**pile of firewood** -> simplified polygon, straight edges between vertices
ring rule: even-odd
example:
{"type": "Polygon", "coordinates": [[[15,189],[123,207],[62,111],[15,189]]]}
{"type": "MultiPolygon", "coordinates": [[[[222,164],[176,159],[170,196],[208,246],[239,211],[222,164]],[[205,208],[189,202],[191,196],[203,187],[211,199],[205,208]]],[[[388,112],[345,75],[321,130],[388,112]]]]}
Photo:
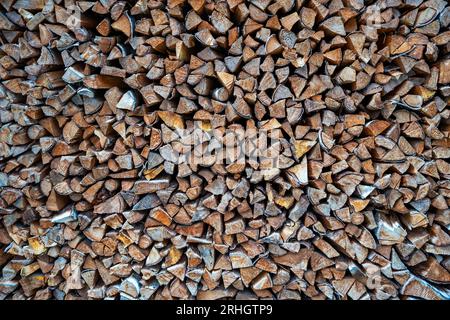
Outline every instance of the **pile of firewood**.
{"type": "Polygon", "coordinates": [[[0,10],[0,299],[450,299],[450,6],[446,0],[104,0],[1,0],[0,10]]]}

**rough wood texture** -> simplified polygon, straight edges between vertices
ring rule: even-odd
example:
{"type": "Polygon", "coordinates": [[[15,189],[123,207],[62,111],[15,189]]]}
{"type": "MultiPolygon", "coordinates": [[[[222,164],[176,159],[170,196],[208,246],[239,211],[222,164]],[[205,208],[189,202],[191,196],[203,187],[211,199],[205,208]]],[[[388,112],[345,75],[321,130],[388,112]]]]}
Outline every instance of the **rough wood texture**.
{"type": "Polygon", "coordinates": [[[450,269],[450,55],[450,8],[446,0],[225,0],[106,0],[90,1],[60,0],[0,0],[0,299],[449,299],[450,269]]]}

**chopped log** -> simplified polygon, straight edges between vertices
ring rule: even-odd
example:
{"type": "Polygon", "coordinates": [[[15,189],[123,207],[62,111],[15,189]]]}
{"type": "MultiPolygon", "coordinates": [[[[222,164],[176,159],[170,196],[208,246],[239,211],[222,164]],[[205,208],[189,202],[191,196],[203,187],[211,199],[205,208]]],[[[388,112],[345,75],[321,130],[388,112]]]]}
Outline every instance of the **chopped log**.
{"type": "Polygon", "coordinates": [[[130,299],[291,299],[324,300],[449,299],[450,269],[449,207],[450,203],[450,114],[449,3],[443,0],[333,1],[254,0],[84,1],[4,0],[0,18],[0,299],[130,299]]]}

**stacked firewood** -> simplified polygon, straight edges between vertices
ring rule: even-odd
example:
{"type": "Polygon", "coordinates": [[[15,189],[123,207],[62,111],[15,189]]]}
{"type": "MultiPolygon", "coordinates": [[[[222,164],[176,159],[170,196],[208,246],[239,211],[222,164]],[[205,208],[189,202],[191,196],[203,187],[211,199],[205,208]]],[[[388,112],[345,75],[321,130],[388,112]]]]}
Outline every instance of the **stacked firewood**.
{"type": "Polygon", "coordinates": [[[450,6],[446,0],[96,0],[1,0],[0,21],[0,299],[450,299],[450,29],[450,6]],[[269,141],[268,145],[253,144],[252,133],[269,141]],[[221,156],[215,147],[222,146],[225,151],[221,156]]]}

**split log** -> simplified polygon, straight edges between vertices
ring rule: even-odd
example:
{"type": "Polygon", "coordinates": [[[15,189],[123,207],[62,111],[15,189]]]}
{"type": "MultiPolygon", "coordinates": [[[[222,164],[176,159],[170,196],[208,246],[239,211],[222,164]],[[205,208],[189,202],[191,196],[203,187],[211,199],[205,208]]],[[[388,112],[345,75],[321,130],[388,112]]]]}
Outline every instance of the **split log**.
{"type": "Polygon", "coordinates": [[[449,4],[444,0],[355,1],[351,0],[186,0],[118,1],[4,0],[0,7],[0,299],[351,299],[355,300],[416,299],[449,299],[450,267],[450,109],[449,4]]]}

